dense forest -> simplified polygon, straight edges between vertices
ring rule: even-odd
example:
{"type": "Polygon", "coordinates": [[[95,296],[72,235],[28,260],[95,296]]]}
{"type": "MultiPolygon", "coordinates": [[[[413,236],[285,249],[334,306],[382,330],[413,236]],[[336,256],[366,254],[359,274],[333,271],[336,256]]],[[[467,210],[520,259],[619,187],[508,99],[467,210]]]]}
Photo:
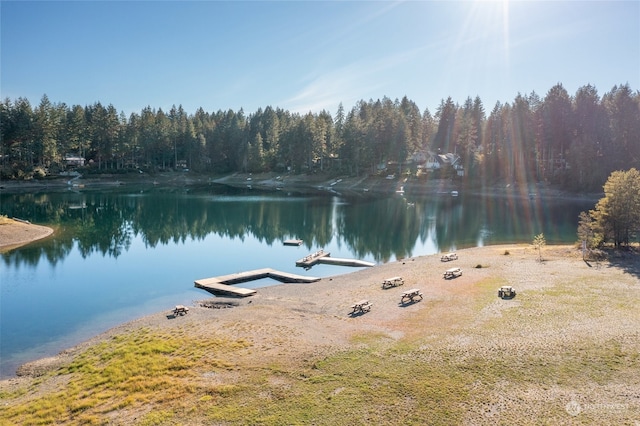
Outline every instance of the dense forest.
{"type": "Polygon", "coordinates": [[[299,173],[325,172],[358,176],[384,172],[427,174],[420,166],[436,154],[454,153],[464,174],[445,168],[439,172],[473,183],[544,181],[577,191],[600,190],[612,171],[640,166],[640,93],[627,85],[615,86],[601,97],[592,85],[582,86],[572,97],[559,82],[542,98],[534,92],[529,95],[518,94],[511,103],[497,103],[488,113],[479,97],[469,98],[461,105],[450,99],[442,100],[434,114],[427,109],[423,111],[409,98],[360,101],[348,112],[340,104],[334,116],[327,112],[300,114],[269,106],[247,115],[243,110],[207,112],[200,108],[190,115],[180,106],[165,111],[148,107],[128,117],[112,105],[104,106],[100,102],[86,106],[52,103],[45,94],[35,108],[26,98],[4,99],[0,104],[1,148],[0,179],[42,178],[75,168],[87,173],[142,171],[149,172],[170,169],[188,169],[202,173],[257,172],[269,171],[299,173]]]}

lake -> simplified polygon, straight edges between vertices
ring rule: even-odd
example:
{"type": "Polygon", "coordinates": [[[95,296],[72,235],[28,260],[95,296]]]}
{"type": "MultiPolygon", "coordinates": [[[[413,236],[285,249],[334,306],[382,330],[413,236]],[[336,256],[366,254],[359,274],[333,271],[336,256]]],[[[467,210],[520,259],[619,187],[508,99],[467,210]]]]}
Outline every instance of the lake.
{"type": "MultiPolygon", "coordinates": [[[[295,261],[322,248],[334,257],[360,259],[380,264],[399,259],[492,244],[532,242],[534,235],[544,233],[547,243],[573,243],[576,239],[577,218],[580,211],[592,209],[595,202],[554,199],[516,199],[444,194],[425,196],[395,195],[385,196],[362,195],[296,194],[282,191],[262,192],[207,184],[190,188],[120,187],[107,189],[0,194],[0,214],[54,227],[56,231],[53,237],[0,255],[0,352],[0,378],[12,377],[19,365],[27,361],[53,355],[116,325],[151,313],[170,309],[177,304],[193,305],[194,301],[213,297],[208,292],[194,288],[194,280],[262,268],[269,268],[308,276],[325,277],[356,271],[353,267],[321,265],[305,270],[295,266],[295,261]],[[283,240],[302,239],[302,246],[284,246],[283,240]]],[[[252,289],[278,283],[270,278],[241,285],[252,289]]]]}

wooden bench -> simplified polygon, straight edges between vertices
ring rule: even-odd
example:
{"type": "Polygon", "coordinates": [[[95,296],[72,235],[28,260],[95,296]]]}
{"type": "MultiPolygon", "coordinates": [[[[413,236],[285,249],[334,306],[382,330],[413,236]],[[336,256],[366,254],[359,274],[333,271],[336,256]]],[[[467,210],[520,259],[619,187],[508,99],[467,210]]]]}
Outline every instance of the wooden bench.
{"type": "Polygon", "coordinates": [[[181,305],[176,305],[173,311],[174,316],[180,315],[184,315],[188,313],[189,309],[188,307],[181,305]]]}
{"type": "Polygon", "coordinates": [[[420,291],[420,289],[412,289],[406,291],[402,293],[401,302],[402,304],[412,302],[423,299],[423,295],[420,291]]]}
{"type": "Polygon", "coordinates": [[[382,287],[384,289],[390,288],[392,287],[396,287],[404,284],[403,278],[401,277],[394,277],[383,280],[382,287]]]}
{"type": "Polygon", "coordinates": [[[373,304],[371,303],[367,300],[362,300],[352,305],[351,306],[352,310],[351,314],[361,313],[368,312],[370,311],[373,304]]]}

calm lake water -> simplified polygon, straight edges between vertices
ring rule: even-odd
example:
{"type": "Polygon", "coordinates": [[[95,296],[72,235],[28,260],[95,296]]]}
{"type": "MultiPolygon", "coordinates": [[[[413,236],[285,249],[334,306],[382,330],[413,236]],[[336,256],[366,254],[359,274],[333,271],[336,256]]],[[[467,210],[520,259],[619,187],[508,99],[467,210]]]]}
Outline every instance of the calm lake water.
{"type": "MultiPolygon", "coordinates": [[[[295,266],[295,261],[319,249],[330,252],[333,257],[356,258],[381,264],[398,259],[484,245],[532,241],[534,235],[544,233],[548,244],[575,242],[578,212],[594,208],[592,201],[490,198],[445,194],[434,196],[349,196],[329,195],[325,192],[304,195],[207,186],[187,188],[141,188],[119,187],[115,189],[16,194],[0,194],[0,213],[55,227],[54,237],[0,255],[0,378],[11,377],[20,363],[54,354],[118,324],[151,313],[170,309],[177,304],[192,305],[194,301],[213,297],[205,291],[194,288],[193,280],[267,267],[317,278],[352,272],[359,268],[325,265],[318,265],[307,271],[295,266]],[[303,239],[302,246],[284,246],[283,241],[292,238],[303,239]]],[[[276,284],[272,279],[265,279],[241,285],[252,288],[276,284]]]]}

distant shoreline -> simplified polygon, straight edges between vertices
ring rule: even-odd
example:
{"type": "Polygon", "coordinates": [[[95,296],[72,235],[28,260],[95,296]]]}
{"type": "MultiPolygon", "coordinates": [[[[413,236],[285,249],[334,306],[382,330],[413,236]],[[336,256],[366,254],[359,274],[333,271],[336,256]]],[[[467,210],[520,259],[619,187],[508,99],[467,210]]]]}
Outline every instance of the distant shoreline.
{"type": "Polygon", "coordinates": [[[205,175],[192,172],[164,172],[151,174],[141,173],[88,175],[72,180],[67,177],[58,177],[40,180],[20,181],[0,181],[0,191],[7,193],[22,191],[34,192],[67,189],[87,189],[136,185],[145,185],[161,187],[190,186],[216,184],[239,188],[247,188],[271,191],[285,191],[326,193],[330,194],[392,194],[401,192],[405,195],[440,195],[458,191],[459,195],[469,194],[478,196],[526,199],[544,199],[591,200],[595,202],[605,195],[601,193],[584,193],[565,191],[544,183],[496,183],[485,186],[464,187],[460,182],[444,179],[411,180],[398,178],[388,179],[378,176],[370,177],[343,177],[320,174],[304,175],[278,174],[273,172],[256,174],[248,173],[235,173],[224,175],[205,175]]]}

